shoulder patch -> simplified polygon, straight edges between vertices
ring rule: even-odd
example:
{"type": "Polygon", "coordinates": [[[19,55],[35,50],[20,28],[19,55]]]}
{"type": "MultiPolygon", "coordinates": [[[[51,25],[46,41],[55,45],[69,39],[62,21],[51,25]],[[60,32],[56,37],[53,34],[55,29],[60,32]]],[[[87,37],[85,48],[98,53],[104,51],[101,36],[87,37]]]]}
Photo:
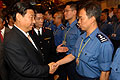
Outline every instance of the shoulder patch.
{"type": "Polygon", "coordinates": [[[99,35],[98,33],[96,37],[100,40],[101,43],[108,41],[108,40],[103,34],[99,33],[99,35]]]}
{"type": "Polygon", "coordinates": [[[50,30],[52,29],[48,27],[47,27],[44,28],[50,30]]]}
{"type": "Polygon", "coordinates": [[[60,27],[62,31],[63,30],[66,28],[62,26],[60,27]]]}

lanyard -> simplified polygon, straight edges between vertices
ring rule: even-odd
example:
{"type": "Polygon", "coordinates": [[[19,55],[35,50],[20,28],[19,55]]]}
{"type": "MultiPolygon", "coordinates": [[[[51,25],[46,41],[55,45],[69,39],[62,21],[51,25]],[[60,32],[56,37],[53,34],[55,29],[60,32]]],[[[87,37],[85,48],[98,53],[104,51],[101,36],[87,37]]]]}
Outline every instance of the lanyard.
{"type": "Polygon", "coordinates": [[[79,59],[81,53],[84,48],[90,40],[90,38],[89,38],[86,43],[85,43],[83,47],[82,48],[83,38],[80,45],[78,57],[77,58],[79,59]]]}
{"type": "Polygon", "coordinates": [[[71,28],[71,26],[65,34],[64,41],[66,40],[66,37],[71,28]]]}
{"type": "Polygon", "coordinates": [[[57,34],[55,33],[57,33],[59,29],[58,29],[52,33],[55,35],[57,34]]]}

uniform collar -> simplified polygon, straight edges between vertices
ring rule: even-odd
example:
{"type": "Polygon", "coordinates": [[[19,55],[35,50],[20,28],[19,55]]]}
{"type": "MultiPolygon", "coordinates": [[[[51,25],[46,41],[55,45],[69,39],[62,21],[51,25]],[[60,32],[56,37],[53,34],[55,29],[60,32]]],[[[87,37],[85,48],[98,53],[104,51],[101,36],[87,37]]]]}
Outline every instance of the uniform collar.
{"type": "Polygon", "coordinates": [[[68,28],[70,26],[72,28],[73,27],[75,27],[73,26],[77,24],[77,18],[74,22],[73,21],[71,25],[69,23],[69,21],[66,25],[68,28]]]}
{"type": "Polygon", "coordinates": [[[48,23],[52,24],[53,22],[53,20],[52,20],[48,23]]]}
{"type": "Polygon", "coordinates": [[[60,27],[64,25],[62,24],[61,24],[56,28],[58,29],[62,28],[60,27]]]}
{"type": "MultiPolygon", "coordinates": [[[[87,37],[91,37],[89,38],[93,40],[96,36],[99,31],[99,29],[97,28],[87,37]]],[[[87,34],[86,35],[86,31],[82,36],[81,34],[82,39],[85,39],[87,34]]]]}

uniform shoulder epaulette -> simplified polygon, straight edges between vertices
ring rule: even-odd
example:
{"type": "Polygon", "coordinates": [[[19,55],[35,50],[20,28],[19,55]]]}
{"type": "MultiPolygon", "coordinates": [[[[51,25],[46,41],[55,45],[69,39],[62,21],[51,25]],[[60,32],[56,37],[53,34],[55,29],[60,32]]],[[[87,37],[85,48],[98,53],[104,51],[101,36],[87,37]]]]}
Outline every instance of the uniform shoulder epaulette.
{"type": "Polygon", "coordinates": [[[47,27],[45,27],[45,29],[52,30],[51,28],[47,27]]]}
{"type": "Polygon", "coordinates": [[[62,31],[63,30],[66,28],[63,26],[60,27],[62,31]]]}
{"type": "Polygon", "coordinates": [[[108,41],[108,40],[103,34],[99,33],[98,33],[96,37],[100,40],[101,43],[108,41]]]}

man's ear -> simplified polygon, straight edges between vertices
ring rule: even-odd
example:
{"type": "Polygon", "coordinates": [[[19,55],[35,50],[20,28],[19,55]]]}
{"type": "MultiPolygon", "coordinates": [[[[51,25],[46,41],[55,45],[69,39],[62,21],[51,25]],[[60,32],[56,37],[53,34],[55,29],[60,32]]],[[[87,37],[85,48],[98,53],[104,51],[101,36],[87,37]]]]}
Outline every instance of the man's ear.
{"type": "Polygon", "coordinates": [[[77,10],[73,10],[75,15],[77,14],[77,10]]]}
{"type": "Polygon", "coordinates": [[[16,13],[16,20],[21,21],[23,17],[20,13],[16,13]]]}
{"type": "Polygon", "coordinates": [[[91,18],[92,23],[93,22],[97,19],[93,16],[91,18]]]}

